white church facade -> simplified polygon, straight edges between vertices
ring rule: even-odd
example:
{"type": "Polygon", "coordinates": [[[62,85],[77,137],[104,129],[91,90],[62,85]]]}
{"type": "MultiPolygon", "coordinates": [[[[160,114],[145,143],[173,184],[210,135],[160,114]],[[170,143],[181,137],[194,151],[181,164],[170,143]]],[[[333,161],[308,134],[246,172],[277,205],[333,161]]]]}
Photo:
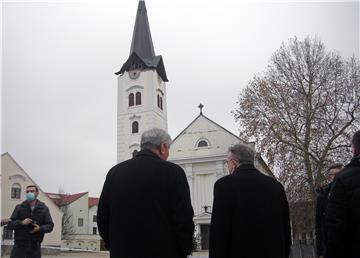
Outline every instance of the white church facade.
{"type": "MultiPolygon", "coordinates": [[[[138,7],[129,58],[117,73],[118,77],[117,160],[121,162],[132,157],[140,150],[140,139],[142,132],[154,127],[162,128],[167,131],[167,109],[166,86],[167,78],[163,61],[161,56],[156,56],[154,51],[146,9],[144,0],[140,0],[138,7]]],[[[255,149],[254,144],[245,142],[238,137],[204,115],[202,111],[203,106],[199,105],[200,113],[174,140],[170,148],[169,160],[181,166],[185,171],[191,191],[191,199],[195,215],[194,220],[196,227],[195,237],[198,243],[198,250],[208,250],[209,225],[211,218],[211,209],[213,198],[213,186],[217,180],[228,173],[226,160],[227,150],[231,145],[241,142],[255,149]]],[[[266,164],[258,154],[254,165],[267,176],[273,176],[266,164]]]]}

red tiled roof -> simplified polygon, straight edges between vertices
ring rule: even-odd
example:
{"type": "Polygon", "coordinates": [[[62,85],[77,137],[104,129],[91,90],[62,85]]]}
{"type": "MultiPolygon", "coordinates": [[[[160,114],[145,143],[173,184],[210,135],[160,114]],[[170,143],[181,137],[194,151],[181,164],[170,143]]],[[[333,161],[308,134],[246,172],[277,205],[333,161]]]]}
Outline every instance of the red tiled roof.
{"type": "Polygon", "coordinates": [[[60,206],[67,205],[75,201],[84,195],[88,193],[87,192],[83,192],[83,193],[72,194],[68,194],[50,193],[44,193],[58,206],[60,206]]]}
{"type": "Polygon", "coordinates": [[[89,197],[88,202],[88,206],[89,208],[93,206],[98,205],[99,201],[99,198],[95,197],[89,197]]]}

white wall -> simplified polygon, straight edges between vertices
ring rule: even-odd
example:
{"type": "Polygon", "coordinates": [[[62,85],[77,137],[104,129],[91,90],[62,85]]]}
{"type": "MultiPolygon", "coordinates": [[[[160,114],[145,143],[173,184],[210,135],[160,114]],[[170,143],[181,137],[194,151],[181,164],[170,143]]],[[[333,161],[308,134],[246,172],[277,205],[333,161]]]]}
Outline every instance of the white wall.
{"type": "Polygon", "coordinates": [[[140,137],[143,132],[153,127],[158,127],[167,130],[167,109],[166,84],[160,78],[155,70],[147,70],[140,72],[140,76],[134,80],[130,79],[128,72],[126,72],[118,77],[118,118],[117,125],[117,156],[118,162],[123,161],[132,157],[132,153],[135,149],[139,150],[140,137]],[[141,105],[128,106],[128,97],[130,93],[134,93],[141,92],[142,96],[142,101],[141,105]],[[160,90],[163,94],[163,110],[157,107],[157,95],[160,90]],[[132,134],[132,121],[139,121],[139,133],[132,134]]]}
{"type": "MultiPolygon", "coordinates": [[[[32,184],[38,185],[30,177],[16,162],[9,154],[6,153],[1,156],[1,219],[10,218],[15,206],[25,200],[25,187],[32,184]],[[11,199],[11,188],[14,183],[17,183],[21,185],[21,199],[11,199]]],[[[39,192],[38,199],[43,202],[49,208],[52,219],[54,223],[54,228],[52,232],[45,235],[43,245],[49,245],[60,246],[61,244],[62,213],[58,207],[47,197],[41,189],[41,186],[37,186],[39,187],[39,192]]],[[[1,232],[1,238],[3,234],[3,226],[1,232]]]]}
{"type": "Polygon", "coordinates": [[[69,205],[69,210],[72,212],[73,216],[73,222],[75,227],[76,233],[74,234],[88,234],[89,221],[88,204],[88,194],[85,194],[70,204],[69,205]],[[83,219],[83,225],[82,227],[78,226],[78,221],[79,217],[83,219]]]}
{"type": "Polygon", "coordinates": [[[97,236],[99,234],[98,231],[97,224],[96,220],[94,223],[93,219],[95,215],[96,217],[97,213],[97,207],[99,206],[95,205],[89,208],[89,213],[88,222],[89,220],[88,234],[93,234],[93,228],[96,227],[97,236]]]}

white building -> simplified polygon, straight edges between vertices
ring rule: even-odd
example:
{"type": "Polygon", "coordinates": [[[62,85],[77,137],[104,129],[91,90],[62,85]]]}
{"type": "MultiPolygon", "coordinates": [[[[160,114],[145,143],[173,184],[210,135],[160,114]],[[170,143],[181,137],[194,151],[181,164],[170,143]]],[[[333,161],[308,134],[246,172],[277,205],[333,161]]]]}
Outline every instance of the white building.
{"type": "Polygon", "coordinates": [[[97,210],[98,206],[99,198],[93,197],[89,197],[88,202],[88,207],[89,213],[88,211],[89,217],[88,215],[89,226],[88,230],[89,234],[98,235],[97,218],[97,210]]]}
{"type": "MultiPolygon", "coordinates": [[[[254,144],[245,142],[238,137],[207,117],[202,112],[202,104],[201,110],[199,115],[174,139],[170,149],[169,160],[181,166],[185,171],[189,184],[191,195],[191,200],[195,215],[194,220],[196,227],[195,236],[199,243],[198,249],[204,250],[208,250],[208,243],[211,214],[211,208],[213,201],[213,186],[218,179],[228,174],[227,163],[227,150],[232,145],[240,142],[254,149],[254,144]]],[[[273,176],[271,172],[262,159],[260,155],[256,155],[255,166],[263,173],[270,176],[273,176]]]]}
{"type": "MultiPolygon", "coordinates": [[[[15,160],[9,153],[4,153],[1,157],[1,219],[6,219],[10,218],[12,213],[14,210],[16,205],[19,204],[25,200],[25,188],[29,185],[37,185],[39,189],[38,199],[43,202],[49,208],[52,219],[54,223],[54,227],[52,232],[45,235],[42,245],[52,247],[59,248],[61,245],[62,217],[63,214],[56,204],[47,196],[29,175],[15,160]]],[[[13,245],[13,230],[8,230],[6,226],[1,228],[1,246],[13,245]]]]}
{"type": "Polygon", "coordinates": [[[62,248],[89,250],[99,251],[101,246],[101,239],[98,233],[96,221],[98,198],[89,197],[87,191],[82,193],[71,194],[45,193],[64,211],[64,215],[67,216],[69,223],[68,223],[62,227],[67,227],[66,234],[62,236],[62,248]]]}
{"type": "MultiPolygon", "coordinates": [[[[118,129],[117,152],[118,162],[128,159],[139,150],[140,137],[142,132],[153,127],[167,129],[166,98],[166,84],[167,78],[161,56],[155,56],[146,9],[144,1],[140,0],[137,13],[129,57],[117,74],[118,78],[118,129]]],[[[185,171],[190,187],[192,204],[195,212],[196,236],[200,242],[199,249],[208,250],[209,225],[211,217],[211,209],[213,198],[213,187],[216,180],[227,174],[226,159],[228,147],[236,143],[240,142],[254,148],[254,144],[245,142],[235,135],[202,114],[203,105],[199,105],[200,115],[175,138],[171,146],[169,160],[181,166],[185,171]]],[[[271,172],[261,157],[257,155],[255,163],[256,167],[265,174],[273,176],[271,172]]]]}

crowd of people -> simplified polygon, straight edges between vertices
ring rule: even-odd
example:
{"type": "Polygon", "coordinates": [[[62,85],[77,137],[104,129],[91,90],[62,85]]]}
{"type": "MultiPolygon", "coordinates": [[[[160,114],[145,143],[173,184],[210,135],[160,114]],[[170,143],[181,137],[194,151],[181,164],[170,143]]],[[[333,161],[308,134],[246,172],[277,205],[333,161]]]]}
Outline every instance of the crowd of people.
{"type": "MultiPolygon", "coordinates": [[[[168,133],[162,129],[154,128],[143,133],[141,139],[141,151],[134,157],[111,168],[106,177],[98,205],[97,218],[99,232],[112,258],[186,258],[193,250],[194,214],[190,198],[190,191],[185,173],[181,167],[167,160],[171,143],[171,139],[168,133]]],[[[229,174],[221,178],[215,183],[212,215],[211,220],[209,258],[265,258],[289,258],[291,249],[291,233],[288,201],[283,187],[278,181],[259,172],[254,165],[255,154],[254,149],[239,143],[228,148],[227,162],[229,174]]],[[[318,258],[360,258],[360,130],[352,138],[351,145],[353,157],[350,163],[344,167],[340,164],[335,164],[329,168],[328,175],[331,179],[331,183],[319,189],[316,212],[316,245],[318,258]]],[[[26,200],[15,208],[8,226],[15,230],[14,246],[10,258],[41,258],[40,246],[45,233],[51,232],[54,226],[47,206],[37,199],[39,191],[36,185],[31,185],[26,188],[26,200]]]]}

